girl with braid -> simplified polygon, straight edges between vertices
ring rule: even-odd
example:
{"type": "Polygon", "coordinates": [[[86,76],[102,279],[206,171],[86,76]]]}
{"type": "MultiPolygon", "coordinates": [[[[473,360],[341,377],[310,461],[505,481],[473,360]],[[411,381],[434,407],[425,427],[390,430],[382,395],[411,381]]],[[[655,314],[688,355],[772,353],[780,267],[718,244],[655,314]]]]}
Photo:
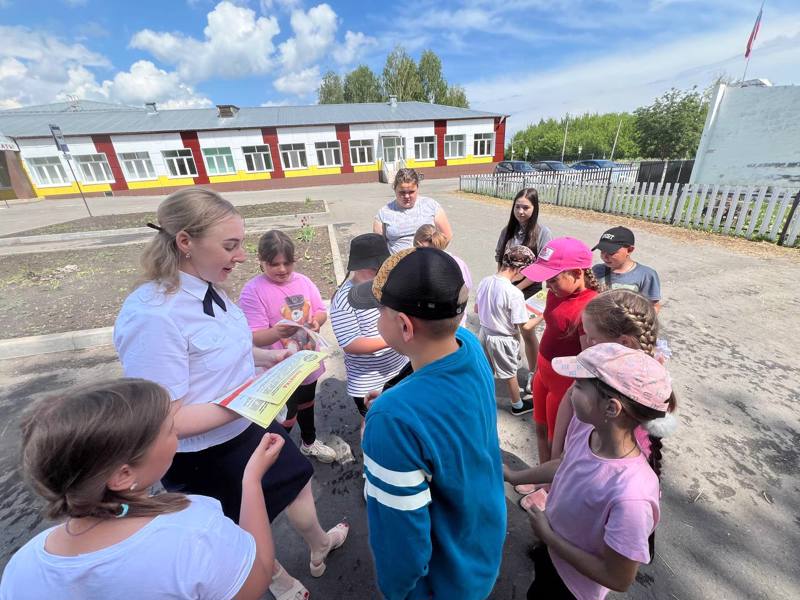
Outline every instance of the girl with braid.
{"type": "Polygon", "coordinates": [[[528,510],[532,528],[541,544],[534,549],[535,578],[527,594],[528,598],[603,600],[610,590],[625,592],[635,579],[640,563],[651,562],[653,555],[653,534],[660,518],[660,447],[654,446],[649,458],[645,457],[636,439],[635,430],[641,426],[656,435],[665,416],[674,411],[676,404],[668,373],[662,364],[645,352],[616,343],[599,343],[583,351],[576,357],[558,357],[552,360],[552,368],[562,376],[575,378],[567,397],[575,411],[568,428],[563,456],[533,468],[517,471],[504,467],[504,479],[513,485],[525,482],[551,485],[545,512],[532,505],[528,510]]]}
{"type": "Polygon", "coordinates": [[[563,397],[573,380],[554,371],[550,362],[557,357],[575,357],[585,345],[584,332],[581,323],[581,314],[584,308],[598,293],[598,283],[591,269],[592,251],[581,241],[568,237],[552,239],[541,249],[535,262],[521,270],[521,274],[532,281],[545,282],[548,290],[544,313],[545,328],[540,344],[536,363],[537,367],[532,384],[538,451],[540,463],[549,462],[551,455],[551,442],[554,433],[558,409],[563,397]]]}

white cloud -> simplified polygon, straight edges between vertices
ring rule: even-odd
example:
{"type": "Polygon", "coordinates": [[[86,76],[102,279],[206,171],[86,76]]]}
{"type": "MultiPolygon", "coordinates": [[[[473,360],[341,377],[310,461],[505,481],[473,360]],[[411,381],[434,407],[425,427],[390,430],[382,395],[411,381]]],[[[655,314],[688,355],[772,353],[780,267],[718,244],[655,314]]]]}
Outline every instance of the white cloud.
{"type": "Polygon", "coordinates": [[[140,106],[147,102],[157,102],[162,108],[194,108],[212,106],[211,100],[196,93],[192,87],[181,81],[176,72],[169,73],[158,68],[151,61],[141,60],[131,65],[130,71],[117,73],[112,81],[103,81],[102,88],[110,99],[123,103],[140,106]]]}
{"type": "Polygon", "coordinates": [[[315,66],[296,72],[288,73],[278,78],[274,81],[274,87],[279,91],[283,93],[288,93],[300,96],[308,94],[316,90],[319,86],[321,80],[319,66],[315,66]]]}
{"type": "MultiPolygon", "coordinates": [[[[639,47],[629,46],[625,51],[587,59],[583,57],[570,64],[555,65],[552,69],[505,75],[474,81],[465,85],[467,95],[473,108],[510,114],[509,132],[517,131],[542,118],[562,116],[566,113],[625,111],[650,103],[670,87],[685,89],[695,85],[702,90],[719,74],[741,77],[744,66],[744,48],[750,24],[737,22],[722,30],[699,33],[655,45],[648,41],[639,47]]],[[[780,21],[772,22],[769,31],[762,29],[752,55],[747,78],[762,77],[770,79],[777,84],[800,83],[797,67],[800,62],[800,14],[783,14],[780,21]]]]}
{"type": "Polygon", "coordinates": [[[354,63],[362,54],[365,49],[376,44],[376,40],[360,32],[353,32],[348,30],[345,35],[344,45],[334,49],[333,54],[334,59],[341,65],[348,65],[354,63]]]}
{"type": "Polygon", "coordinates": [[[260,104],[261,107],[274,107],[289,106],[293,104],[287,99],[281,99],[283,100],[271,101],[267,101],[260,104]]]}
{"type": "Polygon", "coordinates": [[[260,9],[262,14],[269,14],[276,10],[293,10],[298,8],[302,5],[300,0],[260,0],[260,9]]]}
{"type": "Polygon", "coordinates": [[[238,6],[226,0],[217,5],[207,16],[207,25],[204,30],[204,39],[200,40],[180,33],[158,32],[147,29],[134,33],[130,46],[147,51],[163,63],[177,66],[177,72],[183,80],[191,82],[203,81],[213,77],[234,78],[266,73],[273,69],[274,37],[281,31],[275,17],[257,17],[252,9],[238,6]]]}
{"type": "Polygon", "coordinates": [[[333,45],[338,24],[337,15],[329,5],[324,3],[311,8],[306,12],[299,10],[292,11],[290,22],[294,36],[280,44],[280,56],[282,65],[287,72],[298,71],[304,67],[314,63],[324,56],[328,49],[333,45]]]}

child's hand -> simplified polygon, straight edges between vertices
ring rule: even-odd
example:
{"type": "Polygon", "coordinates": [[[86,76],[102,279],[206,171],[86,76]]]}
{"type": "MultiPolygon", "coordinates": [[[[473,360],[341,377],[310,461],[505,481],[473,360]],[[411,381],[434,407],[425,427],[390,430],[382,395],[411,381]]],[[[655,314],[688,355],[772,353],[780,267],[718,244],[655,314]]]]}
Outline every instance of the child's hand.
{"type": "Polygon", "coordinates": [[[373,390],[368,392],[365,398],[365,406],[369,409],[371,405],[375,400],[381,393],[381,390],[373,390]]]}
{"type": "Polygon", "coordinates": [[[546,544],[548,544],[553,531],[545,513],[533,504],[527,510],[529,517],[529,521],[536,537],[546,544]]]}
{"type": "Polygon", "coordinates": [[[306,325],[311,331],[315,332],[319,332],[320,328],[320,327],[319,323],[313,318],[308,321],[306,325]]]}
{"type": "Polygon", "coordinates": [[[281,339],[288,338],[298,331],[298,326],[292,326],[287,324],[279,323],[274,326],[275,331],[281,339]]]}
{"type": "Polygon", "coordinates": [[[504,481],[509,482],[510,484],[513,473],[513,472],[508,465],[504,464],[503,467],[503,475],[504,481]]]}
{"type": "Polygon", "coordinates": [[[251,456],[245,468],[243,476],[243,481],[260,482],[267,470],[275,463],[284,445],[284,438],[277,434],[271,433],[265,433],[261,441],[251,456]]]}

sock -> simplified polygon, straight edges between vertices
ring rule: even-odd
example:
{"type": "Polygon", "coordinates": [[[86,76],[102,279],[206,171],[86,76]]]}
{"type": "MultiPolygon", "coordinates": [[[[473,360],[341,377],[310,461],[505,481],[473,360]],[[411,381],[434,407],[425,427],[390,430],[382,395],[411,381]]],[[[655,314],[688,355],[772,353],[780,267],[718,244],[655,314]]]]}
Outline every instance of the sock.
{"type": "Polygon", "coordinates": [[[524,404],[522,400],[520,398],[520,400],[514,403],[512,401],[512,408],[516,409],[520,409],[523,408],[524,404]]]}

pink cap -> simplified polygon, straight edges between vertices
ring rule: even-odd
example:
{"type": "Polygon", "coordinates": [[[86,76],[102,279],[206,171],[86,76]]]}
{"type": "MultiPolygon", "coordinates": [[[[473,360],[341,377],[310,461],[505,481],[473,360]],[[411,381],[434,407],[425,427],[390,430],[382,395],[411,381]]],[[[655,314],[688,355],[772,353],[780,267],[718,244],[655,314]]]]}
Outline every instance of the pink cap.
{"type": "Polygon", "coordinates": [[[536,260],[533,264],[521,270],[521,274],[533,281],[540,282],[551,278],[566,270],[590,268],[592,264],[592,253],[588,246],[579,240],[569,237],[554,238],[546,244],[540,251],[536,260]]]}
{"type": "Polygon", "coordinates": [[[552,367],[558,373],[569,378],[596,378],[638,403],[658,411],[667,412],[669,399],[672,393],[671,380],[664,366],[644,351],[632,349],[616,343],[601,343],[586,349],[575,357],[557,357],[552,360],[552,367]]]}

